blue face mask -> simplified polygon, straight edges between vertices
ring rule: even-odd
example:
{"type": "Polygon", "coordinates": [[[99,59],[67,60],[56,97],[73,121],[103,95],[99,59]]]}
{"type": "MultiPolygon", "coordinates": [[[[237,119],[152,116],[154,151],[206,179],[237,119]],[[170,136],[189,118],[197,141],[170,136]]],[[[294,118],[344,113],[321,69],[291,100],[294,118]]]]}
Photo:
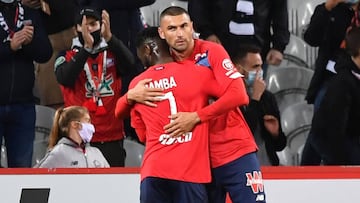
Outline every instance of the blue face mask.
{"type": "MultiPolygon", "coordinates": [[[[253,86],[254,82],[256,78],[257,71],[255,70],[253,71],[248,71],[248,75],[246,79],[245,80],[247,85],[249,86],[253,86]]],[[[263,70],[259,70],[259,75],[262,80],[263,77],[263,70]]]]}

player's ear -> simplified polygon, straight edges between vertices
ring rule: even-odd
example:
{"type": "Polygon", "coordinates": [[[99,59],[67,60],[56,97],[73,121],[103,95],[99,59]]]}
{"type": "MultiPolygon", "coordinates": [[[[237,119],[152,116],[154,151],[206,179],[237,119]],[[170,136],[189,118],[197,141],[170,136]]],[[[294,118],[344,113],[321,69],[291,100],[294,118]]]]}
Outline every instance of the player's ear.
{"type": "Polygon", "coordinates": [[[152,51],[152,50],[149,44],[145,44],[144,47],[144,51],[145,55],[148,55],[146,56],[151,55],[152,51]]]}
{"type": "Polygon", "coordinates": [[[163,31],[160,26],[159,28],[158,26],[158,32],[161,39],[165,39],[165,36],[163,31]]]}

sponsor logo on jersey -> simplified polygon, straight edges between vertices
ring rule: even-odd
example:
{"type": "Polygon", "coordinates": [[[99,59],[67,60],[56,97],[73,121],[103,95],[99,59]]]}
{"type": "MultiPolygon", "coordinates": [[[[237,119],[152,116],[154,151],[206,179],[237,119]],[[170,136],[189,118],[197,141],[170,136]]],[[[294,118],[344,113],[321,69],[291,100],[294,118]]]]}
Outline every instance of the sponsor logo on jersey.
{"type": "Polygon", "coordinates": [[[164,78],[157,80],[151,81],[148,85],[144,85],[147,87],[152,88],[158,88],[169,89],[177,86],[177,85],[173,76],[169,77],[171,78],[164,78]]]}
{"type": "MultiPolygon", "coordinates": [[[[111,86],[111,85],[114,81],[112,74],[106,75],[105,82],[101,84],[99,94],[100,92],[100,97],[105,97],[112,96],[114,95],[114,91],[111,86]]],[[[86,92],[86,96],[87,98],[91,98],[93,96],[91,90],[91,86],[88,81],[87,83],[86,81],[85,86],[86,92]]],[[[98,78],[97,77],[93,77],[94,81],[98,80],[98,78]]]]}
{"type": "Polygon", "coordinates": [[[264,191],[264,187],[262,177],[261,171],[254,171],[251,173],[246,173],[247,181],[246,186],[252,187],[251,188],[254,194],[263,193],[264,191]]]}
{"type": "Polygon", "coordinates": [[[115,65],[115,61],[114,58],[107,58],[106,61],[106,66],[109,67],[114,66],[115,65]]]}
{"type": "Polygon", "coordinates": [[[159,140],[159,142],[163,145],[170,145],[178,143],[180,144],[183,143],[190,142],[192,138],[192,132],[188,132],[178,137],[170,137],[170,135],[166,134],[164,134],[160,135],[159,140]]]}

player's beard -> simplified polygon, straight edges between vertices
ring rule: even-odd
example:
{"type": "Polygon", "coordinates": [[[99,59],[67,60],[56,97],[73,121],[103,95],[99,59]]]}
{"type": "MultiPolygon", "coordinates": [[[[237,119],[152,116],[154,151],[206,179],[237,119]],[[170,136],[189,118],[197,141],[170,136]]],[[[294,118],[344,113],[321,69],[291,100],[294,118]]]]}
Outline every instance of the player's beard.
{"type": "Polygon", "coordinates": [[[185,44],[181,46],[177,46],[175,45],[171,48],[174,50],[179,53],[184,53],[182,52],[186,51],[187,47],[187,44],[185,44]]]}

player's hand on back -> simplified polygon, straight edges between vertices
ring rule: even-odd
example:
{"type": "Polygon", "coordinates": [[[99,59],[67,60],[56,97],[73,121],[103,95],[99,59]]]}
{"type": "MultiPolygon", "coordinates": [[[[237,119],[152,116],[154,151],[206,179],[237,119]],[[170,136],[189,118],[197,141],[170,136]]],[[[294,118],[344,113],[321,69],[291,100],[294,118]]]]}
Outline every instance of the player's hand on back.
{"type": "Polygon", "coordinates": [[[161,88],[151,88],[146,86],[148,83],[152,81],[152,79],[144,79],[140,81],[139,81],[136,86],[131,89],[128,90],[127,95],[128,102],[131,104],[137,102],[137,103],[141,103],[152,107],[156,107],[157,106],[156,102],[161,101],[161,97],[164,96],[163,89],[161,88]]]}
{"type": "Polygon", "coordinates": [[[163,127],[166,133],[170,135],[170,137],[178,137],[184,134],[184,133],[191,132],[195,125],[199,123],[200,119],[197,113],[195,112],[181,112],[174,114],[169,116],[169,117],[172,121],[167,125],[163,127]]]}

